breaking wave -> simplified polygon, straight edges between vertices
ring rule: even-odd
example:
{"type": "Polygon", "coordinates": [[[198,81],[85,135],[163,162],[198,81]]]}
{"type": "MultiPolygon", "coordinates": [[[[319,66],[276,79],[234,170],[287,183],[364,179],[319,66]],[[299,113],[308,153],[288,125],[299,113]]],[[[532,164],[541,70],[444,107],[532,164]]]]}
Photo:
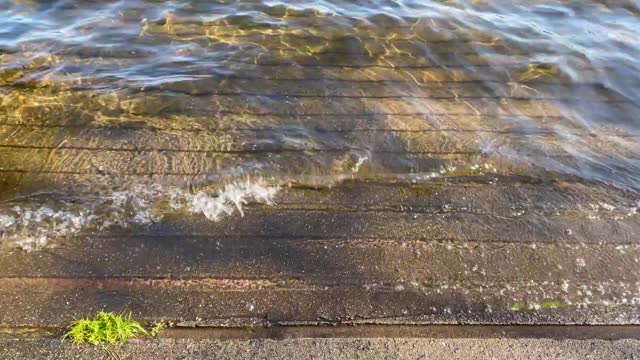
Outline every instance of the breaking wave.
{"type": "Polygon", "coordinates": [[[159,221],[168,213],[181,211],[203,216],[212,221],[218,221],[223,217],[237,212],[244,217],[244,206],[251,203],[274,205],[274,199],[279,190],[279,186],[269,186],[260,181],[253,182],[248,180],[243,182],[236,182],[225,185],[219,192],[206,192],[200,191],[193,194],[177,187],[167,187],[159,184],[147,185],[137,185],[128,190],[115,192],[108,196],[81,203],[65,201],[55,201],[47,200],[45,204],[32,203],[10,207],[0,213],[1,245],[17,247],[27,251],[39,249],[47,245],[50,239],[78,234],[84,230],[104,230],[111,227],[126,227],[149,224],[159,221]]]}

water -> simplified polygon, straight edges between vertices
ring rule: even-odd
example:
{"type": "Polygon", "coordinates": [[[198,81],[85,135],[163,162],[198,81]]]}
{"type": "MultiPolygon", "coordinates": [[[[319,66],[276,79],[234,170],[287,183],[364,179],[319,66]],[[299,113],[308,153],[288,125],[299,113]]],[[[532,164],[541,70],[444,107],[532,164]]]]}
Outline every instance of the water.
{"type": "Polygon", "coordinates": [[[214,220],[251,201],[270,203],[277,189],[288,184],[327,186],[348,179],[420,182],[446,176],[525,176],[599,182],[632,191],[640,190],[640,37],[640,1],[238,1],[43,1],[15,0],[0,2],[0,185],[2,190],[0,228],[5,238],[26,248],[38,248],[51,237],[72,235],[87,229],[150,223],[175,210],[204,214],[214,220]],[[181,206],[171,207],[172,194],[184,194],[181,206]]]}

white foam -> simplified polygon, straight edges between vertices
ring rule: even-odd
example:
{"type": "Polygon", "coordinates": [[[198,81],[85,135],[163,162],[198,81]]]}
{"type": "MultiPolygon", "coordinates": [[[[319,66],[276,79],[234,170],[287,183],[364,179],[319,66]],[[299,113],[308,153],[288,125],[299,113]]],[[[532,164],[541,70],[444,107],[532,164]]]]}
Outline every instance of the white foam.
{"type": "Polygon", "coordinates": [[[355,165],[353,166],[352,171],[354,173],[358,173],[360,169],[360,168],[369,158],[366,156],[359,156],[357,161],[355,165]]]}
{"type": "Polygon", "coordinates": [[[12,226],[16,223],[16,219],[12,216],[1,214],[0,215],[0,227],[1,229],[8,228],[12,226]]]}
{"type": "Polygon", "coordinates": [[[53,206],[47,205],[37,206],[31,205],[15,206],[0,213],[0,233],[2,237],[1,245],[16,246],[27,251],[37,250],[45,246],[49,239],[73,235],[90,228],[101,230],[113,226],[126,227],[132,225],[145,225],[162,220],[165,211],[157,206],[167,200],[172,210],[183,210],[193,214],[202,214],[209,220],[218,221],[225,215],[232,215],[236,210],[244,217],[244,206],[252,202],[274,205],[274,198],[280,187],[266,186],[260,181],[254,182],[246,181],[227,184],[219,193],[198,192],[194,194],[176,187],[164,187],[158,184],[148,185],[135,185],[124,191],[118,191],[111,194],[83,204],[61,202],[53,206]]]}
{"type": "Polygon", "coordinates": [[[262,203],[269,205],[275,205],[273,200],[279,189],[278,187],[266,187],[258,183],[247,182],[237,182],[225,185],[224,190],[215,196],[201,192],[195,194],[191,194],[175,188],[170,190],[170,206],[175,209],[185,209],[193,213],[200,213],[210,220],[217,221],[224,215],[231,215],[237,210],[241,216],[244,216],[243,206],[251,202],[262,203]]]}
{"type": "Polygon", "coordinates": [[[49,237],[62,236],[76,233],[95,218],[86,212],[81,210],[71,211],[64,209],[58,210],[54,210],[48,206],[41,206],[36,208],[27,208],[15,207],[11,209],[14,213],[13,215],[1,214],[0,221],[3,243],[7,243],[15,245],[27,251],[38,249],[45,245],[49,237]]]}

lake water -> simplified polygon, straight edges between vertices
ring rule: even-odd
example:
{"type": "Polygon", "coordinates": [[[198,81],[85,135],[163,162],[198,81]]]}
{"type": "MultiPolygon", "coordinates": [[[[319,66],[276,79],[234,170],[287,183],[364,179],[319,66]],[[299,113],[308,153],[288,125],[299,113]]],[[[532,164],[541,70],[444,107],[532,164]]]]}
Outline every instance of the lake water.
{"type": "Polygon", "coordinates": [[[240,210],[247,202],[271,203],[281,188],[290,184],[319,187],[334,185],[344,180],[426,182],[436,178],[480,176],[494,183],[507,176],[603,183],[635,192],[640,188],[640,1],[506,1],[494,0],[462,1],[59,1],[1,0],[0,13],[0,230],[9,244],[31,249],[44,245],[49,239],[90,229],[147,224],[172,211],[202,214],[213,221],[240,210]]]}

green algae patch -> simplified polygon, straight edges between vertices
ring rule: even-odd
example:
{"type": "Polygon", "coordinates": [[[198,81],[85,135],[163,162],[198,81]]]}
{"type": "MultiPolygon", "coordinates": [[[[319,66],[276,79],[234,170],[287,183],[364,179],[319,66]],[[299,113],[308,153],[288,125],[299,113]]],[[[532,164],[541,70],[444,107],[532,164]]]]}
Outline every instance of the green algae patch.
{"type": "MultiPolygon", "coordinates": [[[[108,312],[100,311],[95,318],[78,320],[71,324],[69,330],[63,337],[63,339],[70,339],[73,344],[78,345],[82,344],[101,345],[120,345],[132,338],[151,335],[139,322],[132,320],[130,315],[118,315],[108,312]]],[[[155,335],[160,329],[154,332],[155,335]]]]}
{"type": "Polygon", "coordinates": [[[544,309],[550,309],[565,308],[570,306],[570,304],[560,301],[548,301],[550,302],[545,302],[541,304],[541,307],[544,309]]]}
{"type": "Polygon", "coordinates": [[[510,308],[510,310],[515,311],[525,311],[529,309],[528,305],[527,304],[519,303],[514,303],[510,308]]]}

